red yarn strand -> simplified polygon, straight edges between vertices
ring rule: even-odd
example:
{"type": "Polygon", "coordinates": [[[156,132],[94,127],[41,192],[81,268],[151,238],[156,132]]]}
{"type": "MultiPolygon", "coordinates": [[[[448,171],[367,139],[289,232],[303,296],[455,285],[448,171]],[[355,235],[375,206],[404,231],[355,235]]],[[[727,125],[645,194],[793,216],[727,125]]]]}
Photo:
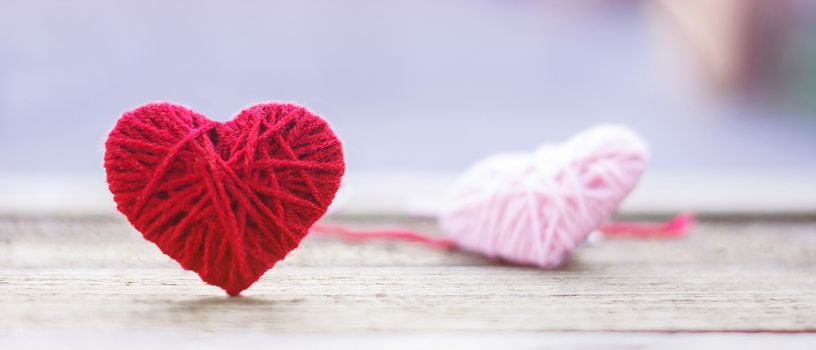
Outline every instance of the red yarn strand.
{"type": "MultiPolygon", "coordinates": [[[[392,229],[368,230],[354,229],[343,225],[316,223],[311,227],[311,232],[319,235],[334,236],[347,241],[356,242],[376,240],[384,240],[403,241],[420,243],[437,250],[448,250],[455,249],[455,242],[450,239],[438,237],[428,234],[406,229],[392,229]]],[[[603,225],[597,229],[607,237],[624,238],[639,238],[643,239],[654,238],[678,238],[684,236],[696,221],[692,214],[682,213],[667,222],[611,222],[603,225]]]]}
{"type": "Polygon", "coordinates": [[[603,225],[598,229],[607,237],[612,237],[621,238],[625,237],[634,238],[678,238],[684,236],[696,221],[694,215],[690,213],[681,213],[669,221],[648,223],[642,222],[611,222],[603,225]]]}
{"type": "Polygon", "coordinates": [[[452,240],[444,238],[440,238],[427,234],[405,229],[363,230],[353,229],[346,226],[320,223],[317,223],[312,226],[311,232],[323,235],[330,235],[335,236],[347,241],[351,241],[388,240],[405,241],[421,243],[435,249],[442,250],[453,249],[455,244],[452,240]]]}

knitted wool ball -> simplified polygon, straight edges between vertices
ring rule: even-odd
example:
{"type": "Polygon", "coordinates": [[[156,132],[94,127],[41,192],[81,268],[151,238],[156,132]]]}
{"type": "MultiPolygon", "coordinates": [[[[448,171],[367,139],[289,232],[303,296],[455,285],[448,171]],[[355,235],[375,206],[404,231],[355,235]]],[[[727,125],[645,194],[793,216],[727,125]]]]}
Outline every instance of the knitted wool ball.
{"type": "Polygon", "coordinates": [[[602,223],[609,218],[620,202],[633,188],[645,169],[647,158],[646,145],[634,132],[619,126],[601,126],[582,133],[560,145],[546,145],[533,153],[494,156],[477,163],[456,182],[445,199],[439,220],[442,228],[457,247],[514,263],[549,268],[557,266],[602,223]]]}
{"type": "Polygon", "coordinates": [[[345,167],[341,143],[323,119],[296,105],[276,103],[257,104],[241,111],[234,119],[225,123],[216,122],[184,107],[169,103],[151,103],[125,113],[119,120],[107,139],[104,160],[108,183],[118,209],[146,239],[156,244],[161,251],[177,261],[186,269],[194,271],[207,283],[221,287],[230,295],[237,295],[250,286],[300,243],[313,223],[324,214],[338,189],[345,167]]]}

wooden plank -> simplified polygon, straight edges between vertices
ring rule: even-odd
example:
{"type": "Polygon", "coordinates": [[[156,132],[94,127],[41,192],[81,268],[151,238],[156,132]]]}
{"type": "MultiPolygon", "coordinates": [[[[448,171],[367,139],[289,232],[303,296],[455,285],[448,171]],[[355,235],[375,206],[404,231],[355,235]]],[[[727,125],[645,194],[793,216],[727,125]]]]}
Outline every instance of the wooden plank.
{"type": "MultiPolygon", "coordinates": [[[[88,329],[117,331],[131,329],[176,329],[188,331],[221,331],[225,330],[362,332],[371,331],[759,331],[816,331],[816,225],[812,222],[784,223],[703,223],[686,240],[608,241],[581,250],[565,268],[553,271],[508,266],[463,253],[430,251],[420,246],[402,243],[350,244],[320,237],[310,238],[288,259],[270,272],[242,298],[226,298],[219,289],[205,285],[191,272],[183,271],[119,219],[33,219],[5,217],[0,224],[0,329],[88,329]]],[[[409,225],[428,230],[433,223],[411,221],[409,225]]],[[[384,224],[371,220],[364,220],[365,225],[384,224]]]]}
{"type": "Polygon", "coordinates": [[[742,350],[771,349],[812,350],[816,344],[816,334],[717,334],[681,333],[677,334],[645,333],[591,333],[471,332],[417,333],[328,333],[317,335],[308,333],[243,331],[225,332],[181,332],[170,330],[89,331],[63,330],[37,331],[25,330],[0,334],[0,349],[44,349],[156,349],[160,348],[205,350],[212,349],[240,349],[244,350],[278,348],[290,350],[309,349],[345,349],[364,350],[403,349],[407,350],[426,349],[537,349],[616,349],[627,350],[636,349],[651,350],[693,349],[742,350]]]}

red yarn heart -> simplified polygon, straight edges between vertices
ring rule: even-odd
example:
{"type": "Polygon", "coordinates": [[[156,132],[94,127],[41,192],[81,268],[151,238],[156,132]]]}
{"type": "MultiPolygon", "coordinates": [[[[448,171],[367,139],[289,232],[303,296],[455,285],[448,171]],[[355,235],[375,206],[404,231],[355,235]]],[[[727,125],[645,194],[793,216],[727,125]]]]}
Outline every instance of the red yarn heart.
{"type": "Polygon", "coordinates": [[[221,287],[230,295],[236,295],[250,286],[300,243],[313,223],[323,215],[334,197],[345,169],[341,143],[324,120],[299,106],[275,103],[259,104],[243,110],[232,120],[222,125],[184,107],[168,103],[153,103],[123,114],[106,141],[105,163],[108,183],[118,208],[137,230],[185,268],[197,272],[204,282],[221,287]]]}

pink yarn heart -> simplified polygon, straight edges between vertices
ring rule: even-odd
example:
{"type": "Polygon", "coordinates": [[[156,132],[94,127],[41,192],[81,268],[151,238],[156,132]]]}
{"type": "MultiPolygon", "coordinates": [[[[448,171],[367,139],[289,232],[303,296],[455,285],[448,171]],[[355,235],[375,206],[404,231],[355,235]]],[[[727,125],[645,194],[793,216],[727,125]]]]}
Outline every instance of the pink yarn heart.
{"type": "Polygon", "coordinates": [[[459,248],[515,263],[549,268],[558,266],[573,250],[587,239],[588,235],[607,219],[636,184],[645,168],[648,156],[644,142],[633,132],[621,126],[600,126],[581,133],[563,144],[543,146],[534,153],[501,155],[490,157],[476,164],[461,177],[452,188],[443,205],[439,220],[442,228],[459,248]]]}

